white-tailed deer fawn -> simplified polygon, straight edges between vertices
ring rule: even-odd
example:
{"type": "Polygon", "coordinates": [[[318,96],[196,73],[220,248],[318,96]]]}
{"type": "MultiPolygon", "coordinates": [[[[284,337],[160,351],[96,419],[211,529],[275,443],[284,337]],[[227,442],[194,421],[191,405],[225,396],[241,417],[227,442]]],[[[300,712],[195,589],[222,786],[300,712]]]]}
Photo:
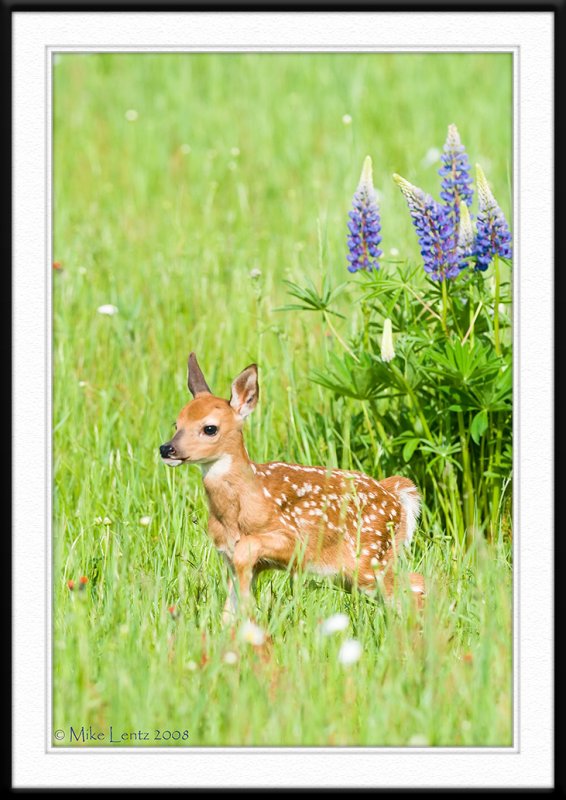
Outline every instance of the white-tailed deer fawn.
{"type": "MultiPolygon", "coordinates": [[[[395,587],[394,562],[400,545],[411,540],[420,510],[420,499],[415,485],[406,477],[394,476],[380,481],[359,472],[276,462],[257,464],[250,460],[245,447],[242,432],[244,420],[255,408],[259,394],[257,367],[252,363],[233,380],[230,401],[212,395],[194,353],[190,353],[188,365],[188,387],[194,398],[179,412],[174,437],[160,447],[161,458],[167,465],[200,464],[209,505],[209,533],[217,550],[222,553],[230,569],[229,591],[224,612],[225,619],[236,610],[238,596],[243,600],[249,598],[252,581],[263,569],[300,567],[320,575],[338,577],[347,586],[373,591],[381,584],[385,595],[391,595],[395,587]]],[[[409,584],[419,601],[426,590],[421,574],[410,573],[409,584]]]]}

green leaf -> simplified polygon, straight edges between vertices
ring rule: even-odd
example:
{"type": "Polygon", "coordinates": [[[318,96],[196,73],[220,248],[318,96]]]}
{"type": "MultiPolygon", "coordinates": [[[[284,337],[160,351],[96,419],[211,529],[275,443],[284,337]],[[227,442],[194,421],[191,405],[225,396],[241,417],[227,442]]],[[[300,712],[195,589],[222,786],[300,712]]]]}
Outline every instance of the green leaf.
{"type": "Polygon", "coordinates": [[[409,462],[413,455],[415,450],[419,443],[419,439],[413,438],[406,442],[402,452],[402,455],[405,462],[409,462]]]}
{"type": "Polygon", "coordinates": [[[473,440],[476,444],[479,444],[481,438],[487,429],[488,425],[488,415],[485,409],[477,413],[473,419],[470,428],[470,433],[473,440]]]}

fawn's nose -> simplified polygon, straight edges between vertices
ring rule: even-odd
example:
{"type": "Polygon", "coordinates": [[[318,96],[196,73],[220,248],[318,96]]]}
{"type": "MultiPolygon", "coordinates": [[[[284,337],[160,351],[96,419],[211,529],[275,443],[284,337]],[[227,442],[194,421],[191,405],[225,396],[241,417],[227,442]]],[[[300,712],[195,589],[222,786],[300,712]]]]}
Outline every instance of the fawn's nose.
{"type": "Polygon", "coordinates": [[[175,449],[171,443],[167,443],[160,446],[160,453],[162,458],[169,458],[175,456],[175,449]]]}

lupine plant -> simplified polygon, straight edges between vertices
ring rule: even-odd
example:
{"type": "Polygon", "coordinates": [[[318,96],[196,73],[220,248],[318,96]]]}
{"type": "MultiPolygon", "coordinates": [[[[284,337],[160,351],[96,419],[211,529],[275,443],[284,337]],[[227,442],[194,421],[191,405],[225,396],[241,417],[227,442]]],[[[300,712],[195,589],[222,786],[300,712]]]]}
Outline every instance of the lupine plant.
{"type": "Polygon", "coordinates": [[[359,183],[352,201],[352,209],[349,213],[348,230],[348,253],[347,258],[349,262],[348,271],[353,272],[360,270],[370,271],[379,268],[379,259],[383,252],[378,247],[381,241],[381,228],[379,211],[375,189],[373,185],[371,157],[367,156],[364,163],[359,183]]]}
{"type": "MultiPolygon", "coordinates": [[[[356,280],[363,313],[363,329],[348,343],[340,340],[340,350],[329,353],[327,369],[314,372],[312,378],[335,393],[337,406],[336,429],[340,433],[341,403],[358,403],[360,429],[348,439],[360,466],[382,476],[405,470],[422,488],[428,508],[442,511],[446,533],[464,545],[483,533],[496,538],[511,529],[500,521],[508,518],[512,462],[511,433],[512,372],[509,318],[502,310],[510,303],[509,271],[511,252],[509,227],[479,166],[474,194],[467,155],[455,125],[450,125],[441,160],[439,201],[398,174],[392,175],[406,201],[419,242],[422,264],[378,262],[377,247],[381,238],[380,219],[372,183],[371,162],[367,157],[348,222],[347,257],[350,271],[360,273],[356,280]],[[507,268],[506,283],[501,281],[501,263],[507,268]],[[475,194],[477,198],[477,214],[471,212],[475,194]]],[[[301,306],[313,309],[314,302],[301,306]]]]}

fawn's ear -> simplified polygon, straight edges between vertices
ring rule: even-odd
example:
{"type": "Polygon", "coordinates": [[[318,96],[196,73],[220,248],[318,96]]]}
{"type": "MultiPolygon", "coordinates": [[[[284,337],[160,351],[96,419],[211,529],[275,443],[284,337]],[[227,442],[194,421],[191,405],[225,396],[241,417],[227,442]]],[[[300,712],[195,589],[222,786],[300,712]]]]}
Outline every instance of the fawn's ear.
{"type": "Polygon", "coordinates": [[[191,352],[188,359],[188,387],[194,398],[198,394],[203,393],[207,393],[211,394],[211,391],[207,384],[203,374],[198,364],[195,353],[191,352]]]}
{"type": "Polygon", "coordinates": [[[233,381],[230,402],[231,407],[243,418],[246,418],[254,409],[257,404],[259,394],[258,373],[256,364],[252,364],[242,371],[233,381]]]}

